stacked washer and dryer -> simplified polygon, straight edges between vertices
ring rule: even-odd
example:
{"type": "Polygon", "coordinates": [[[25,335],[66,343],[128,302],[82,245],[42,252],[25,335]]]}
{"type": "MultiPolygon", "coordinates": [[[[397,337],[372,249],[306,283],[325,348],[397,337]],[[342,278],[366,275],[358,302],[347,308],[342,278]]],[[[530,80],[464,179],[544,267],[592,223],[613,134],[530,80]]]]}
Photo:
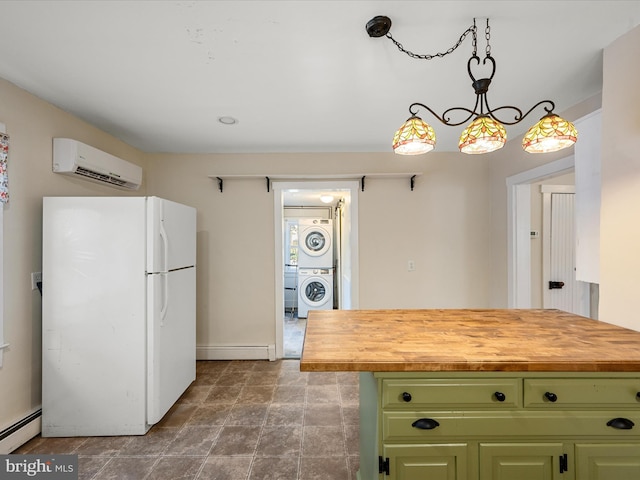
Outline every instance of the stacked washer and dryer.
{"type": "Polygon", "coordinates": [[[333,251],[333,230],[332,219],[309,219],[303,218],[299,220],[298,235],[298,318],[307,318],[309,310],[333,310],[333,284],[334,280],[333,251]]]}

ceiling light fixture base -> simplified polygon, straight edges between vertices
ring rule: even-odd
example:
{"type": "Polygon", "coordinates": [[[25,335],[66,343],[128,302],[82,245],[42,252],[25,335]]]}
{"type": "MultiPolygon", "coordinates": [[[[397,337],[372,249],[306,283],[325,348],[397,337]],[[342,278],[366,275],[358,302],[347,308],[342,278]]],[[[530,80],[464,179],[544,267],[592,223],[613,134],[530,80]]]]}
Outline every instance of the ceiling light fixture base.
{"type": "Polygon", "coordinates": [[[392,23],[389,17],[385,16],[377,16],[372,19],[366,24],[366,30],[370,37],[375,38],[386,36],[390,30],[392,23]]]}

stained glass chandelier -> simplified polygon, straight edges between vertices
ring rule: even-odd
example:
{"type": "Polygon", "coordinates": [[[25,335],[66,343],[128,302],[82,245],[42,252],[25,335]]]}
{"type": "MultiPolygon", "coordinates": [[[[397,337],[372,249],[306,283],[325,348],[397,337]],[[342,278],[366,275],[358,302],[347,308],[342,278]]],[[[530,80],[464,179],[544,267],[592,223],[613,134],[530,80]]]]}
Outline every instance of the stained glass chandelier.
{"type": "Polygon", "coordinates": [[[486,46],[483,64],[490,64],[492,68],[489,78],[476,79],[472,72],[472,64],[479,65],[481,60],[477,55],[477,32],[476,21],[462,34],[456,44],[444,52],[431,55],[421,55],[408,51],[390,35],[391,20],[385,16],[376,16],[366,24],[366,30],[370,37],[387,37],[396,45],[399,50],[413,58],[430,60],[437,57],[441,58],[451,53],[462,44],[465,38],[471,33],[473,41],[473,52],[467,63],[467,71],[476,95],[474,108],[454,107],[445,110],[441,116],[424,104],[418,102],[412,103],[409,107],[410,118],[396,132],[393,139],[393,149],[396,154],[413,155],[427,153],[435,148],[436,140],[435,130],[418,116],[419,109],[426,109],[442,123],[449,126],[459,126],[474,118],[463,131],[459,141],[459,151],[469,154],[479,154],[491,152],[503,147],[507,139],[507,134],[503,125],[514,125],[520,122],[534,110],[540,106],[547,112],[525,135],[522,142],[523,149],[530,153],[545,153],[555,151],[572,146],[577,140],[577,132],[573,124],[563,119],[553,112],[555,105],[551,100],[540,101],[524,113],[520,108],[508,105],[490,109],[486,95],[496,70],[496,62],[491,53],[489,19],[485,30],[486,46]],[[497,112],[512,111],[513,119],[498,118],[497,112]],[[460,121],[452,121],[450,113],[462,113],[464,118],[460,121]]]}

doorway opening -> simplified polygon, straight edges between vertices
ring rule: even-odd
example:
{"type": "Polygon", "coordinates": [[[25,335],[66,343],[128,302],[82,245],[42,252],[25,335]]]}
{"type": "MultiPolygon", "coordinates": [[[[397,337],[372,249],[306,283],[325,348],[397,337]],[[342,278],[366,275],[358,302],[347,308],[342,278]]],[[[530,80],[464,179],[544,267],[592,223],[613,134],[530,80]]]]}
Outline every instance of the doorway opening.
{"type": "Polygon", "coordinates": [[[276,358],[301,358],[308,311],[320,309],[344,309],[357,308],[358,301],[357,254],[357,205],[358,181],[324,181],[274,182],[275,218],[276,279],[275,283],[276,352],[276,358]]]}
{"type": "MultiPolygon", "coordinates": [[[[574,172],[574,157],[570,156],[518,174],[507,178],[508,207],[508,308],[525,308],[540,307],[540,305],[533,305],[532,294],[535,290],[532,285],[531,264],[531,243],[535,233],[532,229],[531,214],[531,186],[574,172]]],[[[542,280],[550,273],[544,269],[549,261],[543,261],[542,280]]],[[[544,255],[550,253],[543,250],[544,255]]]]}

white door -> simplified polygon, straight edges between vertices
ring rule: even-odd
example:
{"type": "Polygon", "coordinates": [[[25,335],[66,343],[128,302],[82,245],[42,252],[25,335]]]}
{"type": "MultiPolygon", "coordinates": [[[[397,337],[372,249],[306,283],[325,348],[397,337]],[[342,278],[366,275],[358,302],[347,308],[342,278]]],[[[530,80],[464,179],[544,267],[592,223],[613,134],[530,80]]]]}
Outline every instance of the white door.
{"type": "MultiPolygon", "coordinates": [[[[576,281],[575,264],[575,193],[562,193],[554,190],[554,186],[549,186],[546,191],[543,187],[543,212],[544,234],[543,257],[543,307],[557,309],[580,315],[589,316],[589,287],[587,283],[576,281]]],[[[561,190],[556,186],[555,190],[561,190]]]]}
{"type": "Polygon", "coordinates": [[[148,275],[148,311],[147,326],[148,330],[147,409],[147,422],[151,425],[157,423],[182,394],[195,378],[195,296],[196,278],[195,267],[159,274],[148,275]]]}
{"type": "Polygon", "coordinates": [[[156,197],[148,197],[147,202],[147,233],[148,237],[147,272],[164,272],[195,265],[196,255],[196,212],[195,208],[156,197]]]}

